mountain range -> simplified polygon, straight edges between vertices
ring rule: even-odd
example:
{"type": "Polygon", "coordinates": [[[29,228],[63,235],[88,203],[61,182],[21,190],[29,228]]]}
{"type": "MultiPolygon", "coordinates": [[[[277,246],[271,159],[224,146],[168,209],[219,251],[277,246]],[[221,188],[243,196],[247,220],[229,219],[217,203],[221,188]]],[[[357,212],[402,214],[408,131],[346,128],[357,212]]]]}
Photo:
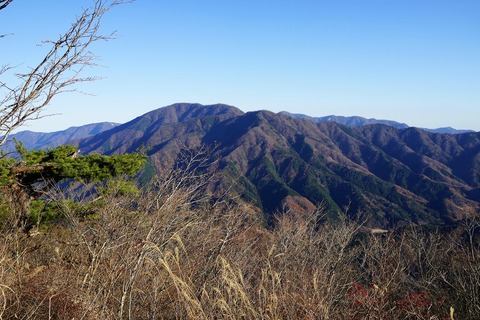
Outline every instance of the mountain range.
{"type": "Polygon", "coordinates": [[[264,111],[244,112],[234,107],[221,104],[207,106],[183,103],[154,110],[125,123],[76,141],[82,153],[114,154],[147,150],[149,164],[143,175],[162,170],[175,162],[180,152],[185,149],[194,149],[204,145],[212,146],[212,158],[219,159],[218,168],[221,176],[211,188],[217,190],[230,188],[264,211],[267,223],[273,223],[275,214],[287,210],[307,212],[319,205],[324,206],[333,220],[345,211],[350,218],[366,220],[371,227],[391,228],[410,223],[447,225],[466,215],[478,212],[480,204],[480,132],[470,132],[455,134],[436,133],[416,128],[395,126],[378,123],[358,126],[352,122],[348,125],[330,121],[313,121],[309,117],[264,111]]]}
{"type": "Polygon", "coordinates": [[[23,146],[30,150],[35,150],[39,149],[52,148],[69,143],[74,143],[79,140],[99,133],[103,131],[111,129],[118,125],[117,123],[109,122],[102,122],[100,123],[89,124],[81,126],[71,127],[65,130],[47,133],[41,132],[36,132],[28,130],[22,131],[11,135],[4,146],[2,146],[2,150],[9,152],[15,152],[15,140],[22,142],[23,146]]]}
{"type": "MultiPolygon", "coordinates": [[[[319,123],[328,121],[332,121],[344,125],[357,127],[372,124],[382,124],[401,129],[404,129],[410,127],[407,124],[389,120],[380,120],[372,118],[368,119],[363,117],[355,116],[340,116],[332,115],[321,117],[312,117],[307,115],[301,114],[295,114],[284,111],[279,113],[300,119],[307,119],[319,123]]],[[[429,132],[440,133],[458,134],[460,133],[475,132],[472,130],[460,130],[449,127],[444,127],[440,128],[433,129],[425,128],[420,128],[429,132]]]]}

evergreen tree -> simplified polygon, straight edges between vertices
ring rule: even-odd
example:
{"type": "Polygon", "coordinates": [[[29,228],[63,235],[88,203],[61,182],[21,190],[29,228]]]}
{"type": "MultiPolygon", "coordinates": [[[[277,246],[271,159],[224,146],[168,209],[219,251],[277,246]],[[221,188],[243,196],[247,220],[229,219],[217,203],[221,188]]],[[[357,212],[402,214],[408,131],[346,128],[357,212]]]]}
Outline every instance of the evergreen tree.
{"type": "Polygon", "coordinates": [[[10,193],[22,208],[22,215],[27,213],[30,202],[45,193],[52,186],[59,182],[71,179],[85,183],[104,181],[122,175],[133,175],[142,169],[146,161],[146,155],[138,153],[106,156],[97,154],[80,155],[76,146],[67,145],[49,149],[29,151],[19,142],[16,149],[21,158],[17,159],[4,155],[0,156],[0,186],[3,194],[10,193]]]}

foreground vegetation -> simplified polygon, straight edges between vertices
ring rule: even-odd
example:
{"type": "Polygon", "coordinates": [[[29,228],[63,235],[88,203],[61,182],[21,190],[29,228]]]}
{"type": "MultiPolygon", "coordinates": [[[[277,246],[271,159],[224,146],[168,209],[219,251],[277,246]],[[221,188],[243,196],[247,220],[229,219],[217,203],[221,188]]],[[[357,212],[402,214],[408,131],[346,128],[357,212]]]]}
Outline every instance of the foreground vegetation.
{"type": "Polygon", "coordinates": [[[23,319],[477,319],[480,314],[480,251],[478,233],[480,226],[478,219],[472,218],[449,230],[426,230],[415,226],[384,234],[370,235],[359,223],[346,220],[335,223],[324,222],[321,208],[310,214],[281,213],[272,228],[265,228],[261,212],[230,195],[207,196],[203,187],[211,181],[211,175],[200,170],[194,157],[187,164],[155,180],[142,191],[123,179],[112,179],[80,202],[58,188],[49,189],[48,194],[33,202],[29,210],[29,220],[19,219],[19,205],[5,193],[1,196],[0,287],[0,319],[23,319]]]}

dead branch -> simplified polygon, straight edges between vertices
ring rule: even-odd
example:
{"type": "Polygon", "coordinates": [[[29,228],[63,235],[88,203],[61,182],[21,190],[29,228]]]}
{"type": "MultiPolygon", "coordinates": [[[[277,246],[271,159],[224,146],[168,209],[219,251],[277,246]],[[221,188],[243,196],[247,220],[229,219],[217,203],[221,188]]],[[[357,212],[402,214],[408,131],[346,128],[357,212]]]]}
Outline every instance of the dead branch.
{"type": "MultiPolygon", "coordinates": [[[[100,40],[108,40],[113,38],[114,33],[104,35],[99,33],[100,24],[105,13],[115,6],[127,2],[123,0],[95,0],[94,6],[83,10],[82,14],[78,16],[66,33],[62,35],[55,41],[44,41],[42,45],[47,45],[51,48],[38,65],[27,72],[14,74],[20,83],[12,86],[0,80],[0,89],[4,95],[0,100],[0,145],[4,144],[12,131],[29,121],[39,119],[44,116],[42,112],[55,96],[61,93],[75,91],[74,85],[80,82],[93,81],[96,77],[82,77],[81,74],[85,67],[95,66],[95,56],[88,49],[91,44],[100,40]]],[[[1,8],[5,7],[13,0],[4,0],[1,8]]],[[[8,68],[4,67],[0,70],[0,74],[5,72],[8,68]]]]}
{"type": "Polygon", "coordinates": [[[7,7],[13,0],[0,0],[0,10],[1,10],[7,7]]]}

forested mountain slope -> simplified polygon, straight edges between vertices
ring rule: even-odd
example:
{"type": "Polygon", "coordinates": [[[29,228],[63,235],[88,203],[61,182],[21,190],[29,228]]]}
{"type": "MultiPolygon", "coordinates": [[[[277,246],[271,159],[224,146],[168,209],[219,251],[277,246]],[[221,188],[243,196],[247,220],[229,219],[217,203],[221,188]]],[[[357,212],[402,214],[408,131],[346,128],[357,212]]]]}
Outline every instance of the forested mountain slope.
{"type": "Polygon", "coordinates": [[[328,207],[333,216],[346,209],[351,217],[368,218],[372,226],[391,227],[408,222],[442,224],[449,223],[479,207],[480,199],[480,133],[467,133],[455,135],[432,133],[416,128],[397,129],[389,126],[377,124],[359,127],[349,127],[332,122],[316,123],[266,111],[244,113],[236,108],[224,105],[203,106],[196,104],[177,104],[150,112],[118,127],[80,141],[81,152],[96,152],[108,154],[130,152],[142,149],[147,150],[152,168],[158,170],[174,162],[179,152],[186,148],[195,148],[201,145],[215,146],[212,156],[220,159],[220,169],[223,174],[222,179],[213,187],[220,188],[233,187],[242,196],[264,210],[269,220],[276,211],[289,209],[304,211],[322,203],[328,207]]]}

